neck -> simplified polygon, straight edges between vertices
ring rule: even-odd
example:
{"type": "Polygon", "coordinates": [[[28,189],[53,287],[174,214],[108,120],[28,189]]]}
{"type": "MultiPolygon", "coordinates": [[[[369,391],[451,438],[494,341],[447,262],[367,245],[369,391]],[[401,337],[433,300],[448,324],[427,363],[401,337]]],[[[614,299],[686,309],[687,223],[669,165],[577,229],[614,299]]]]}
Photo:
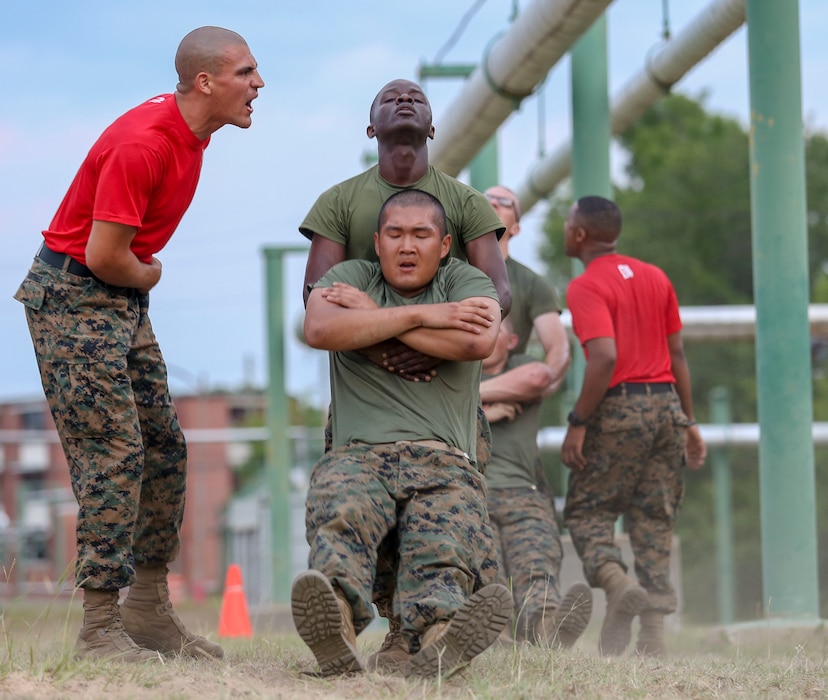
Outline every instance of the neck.
{"type": "Polygon", "coordinates": [[[197,138],[203,141],[209,137],[219,127],[213,127],[198,107],[198,100],[192,93],[186,94],[176,91],[174,95],[175,100],[182,117],[187,125],[197,138]]]}
{"type": "Polygon", "coordinates": [[[409,186],[424,176],[428,169],[428,153],[426,145],[422,144],[421,146],[397,145],[385,148],[380,145],[378,162],[380,175],[391,184],[398,186],[409,186]]]}
{"type": "Polygon", "coordinates": [[[508,359],[508,353],[499,360],[489,365],[484,362],[482,368],[483,373],[492,376],[501,374],[505,369],[508,359]]]}
{"type": "Polygon", "coordinates": [[[583,252],[580,258],[581,261],[585,267],[591,262],[596,259],[608,255],[617,253],[616,246],[613,244],[607,247],[603,246],[594,248],[583,252]]]}

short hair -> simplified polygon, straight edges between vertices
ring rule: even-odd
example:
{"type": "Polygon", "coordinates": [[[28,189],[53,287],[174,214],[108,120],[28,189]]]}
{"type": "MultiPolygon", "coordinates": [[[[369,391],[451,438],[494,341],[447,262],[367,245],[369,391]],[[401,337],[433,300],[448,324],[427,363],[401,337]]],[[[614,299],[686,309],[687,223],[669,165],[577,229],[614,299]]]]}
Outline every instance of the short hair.
{"type": "Polygon", "coordinates": [[[439,231],[442,239],[447,233],[446,215],[444,207],[436,197],[424,191],[416,189],[406,189],[392,195],[383,204],[379,213],[377,231],[381,231],[386,219],[386,210],[392,206],[403,207],[418,207],[427,208],[432,211],[433,220],[439,231]]]}
{"type": "Polygon", "coordinates": [[[224,53],[228,46],[242,45],[247,47],[247,43],[242,36],[233,31],[219,27],[211,26],[204,26],[191,31],[180,42],[175,58],[175,66],[179,79],[177,90],[183,93],[191,89],[198,74],[203,71],[216,75],[220,72],[225,60],[224,53]]]}
{"type": "Polygon", "coordinates": [[[599,196],[591,195],[582,197],[577,200],[577,215],[590,235],[599,240],[609,242],[616,240],[620,234],[622,225],[622,218],[620,210],[614,202],[599,196]]]}

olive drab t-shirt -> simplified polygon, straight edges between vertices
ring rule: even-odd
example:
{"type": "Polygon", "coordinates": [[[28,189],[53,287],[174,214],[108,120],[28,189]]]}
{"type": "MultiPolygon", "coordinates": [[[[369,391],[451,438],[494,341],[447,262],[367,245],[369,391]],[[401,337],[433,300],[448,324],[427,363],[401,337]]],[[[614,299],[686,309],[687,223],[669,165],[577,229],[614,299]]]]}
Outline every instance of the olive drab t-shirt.
{"type": "Polygon", "coordinates": [[[562,311],[556,290],[543,277],[524,265],[509,257],[505,261],[512,294],[512,304],[509,316],[514,326],[514,331],[518,337],[518,342],[511,354],[524,354],[532,331],[534,319],[542,314],[562,311]]]}
{"type": "MultiPolygon", "coordinates": [[[[522,404],[523,411],[516,415],[513,421],[504,420],[490,423],[492,434],[492,451],[486,472],[486,480],[488,488],[526,488],[536,484],[536,466],[539,453],[537,442],[540,418],[540,401],[522,404]]],[[[510,356],[505,367],[504,372],[537,360],[524,354],[510,356]]],[[[482,380],[489,379],[497,375],[482,374],[482,380]]]]}
{"type": "Polygon", "coordinates": [[[401,187],[390,184],[380,176],[378,166],[374,166],[361,174],[337,184],[321,194],[299,228],[300,232],[309,239],[315,234],[345,245],[347,260],[358,259],[376,261],[373,237],[377,229],[379,212],[384,202],[392,195],[406,189],[418,189],[435,196],[442,204],[446,212],[448,233],[453,237],[450,256],[466,261],[465,244],[494,230],[499,238],[505,230],[492,206],[480,192],[431,166],[420,180],[407,187],[401,187]]]}
{"type": "MultiPolygon", "coordinates": [[[[410,382],[376,365],[357,351],[330,352],[332,423],[334,449],[354,441],[373,444],[407,440],[439,440],[465,452],[476,463],[477,412],[481,366],[481,361],[442,361],[437,376],[429,382],[410,382]]],[[[380,307],[459,301],[471,297],[486,297],[498,300],[493,284],[486,275],[467,263],[451,259],[438,271],[430,286],[419,296],[411,298],[401,297],[385,283],[379,264],[360,260],[349,260],[334,266],[313,287],[329,286],[336,281],[346,283],[366,292],[380,307]]]]}

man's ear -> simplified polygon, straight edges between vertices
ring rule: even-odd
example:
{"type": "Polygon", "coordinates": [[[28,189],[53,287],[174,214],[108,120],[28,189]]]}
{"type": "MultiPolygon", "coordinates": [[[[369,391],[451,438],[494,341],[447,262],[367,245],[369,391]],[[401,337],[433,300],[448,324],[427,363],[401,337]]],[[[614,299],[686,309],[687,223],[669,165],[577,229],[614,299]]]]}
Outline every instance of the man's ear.
{"type": "Polygon", "coordinates": [[[429,138],[433,140],[434,139],[435,131],[435,127],[432,125],[429,132],[428,137],[429,138]]]}
{"type": "Polygon", "coordinates": [[[450,251],[452,238],[451,239],[451,234],[447,233],[441,240],[441,254],[440,256],[441,260],[447,257],[450,251]]]}
{"type": "Polygon", "coordinates": [[[206,72],[199,72],[194,80],[194,86],[198,91],[208,95],[212,95],[212,87],[210,74],[206,72]]]}
{"type": "Polygon", "coordinates": [[[374,236],[374,246],[376,255],[379,257],[379,233],[375,231],[374,236]]]}
{"type": "Polygon", "coordinates": [[[369,124],[367,128],[366,129],[366,133],[368,138],[371,139],[375,137],[375,132],[374,128],[372,124],[369,124]]]}
{"type": "Polygon", "coordinates": [[[514,333],[509,333],[509,339],[507,347],[509,351],[513,350],[517,345],[519,340],[518,335],[514,333]]]}

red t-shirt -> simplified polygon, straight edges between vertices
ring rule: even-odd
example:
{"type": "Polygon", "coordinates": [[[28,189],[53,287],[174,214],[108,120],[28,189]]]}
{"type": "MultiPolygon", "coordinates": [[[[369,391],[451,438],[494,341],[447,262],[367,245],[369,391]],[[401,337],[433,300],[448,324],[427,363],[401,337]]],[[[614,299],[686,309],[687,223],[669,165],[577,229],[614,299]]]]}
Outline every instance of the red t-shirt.
{"type": "Polygon", "coordinates": [[[672,285],[664,272],[655,266],[630,257],[617,254],[602,255],[591,261],[582,274],[571,281],[567,291],[567,303],[572,315],[573,329],[583,347],[587,341],[601,337],[614,337],[616,344],[616,364],[610,387],[623,382],[676,382],[672,372],[667,337],[681,330],[678,302],[672,285]]]}
{"type": "Polygon", "coordinates": [[[169,240],[192,200],[199,179],[204,151],[211,139],[199,140],[183,119],[173,95],[165,94],[151,99],[121,116],[102,133],[85,158],[48,229],[43,231],[46,245],[55,252],[64,253],[85,264],[85,250],[94,219],[137,227],[137,231],[130,248],[141,261],[147,263],[169,240]]]}

